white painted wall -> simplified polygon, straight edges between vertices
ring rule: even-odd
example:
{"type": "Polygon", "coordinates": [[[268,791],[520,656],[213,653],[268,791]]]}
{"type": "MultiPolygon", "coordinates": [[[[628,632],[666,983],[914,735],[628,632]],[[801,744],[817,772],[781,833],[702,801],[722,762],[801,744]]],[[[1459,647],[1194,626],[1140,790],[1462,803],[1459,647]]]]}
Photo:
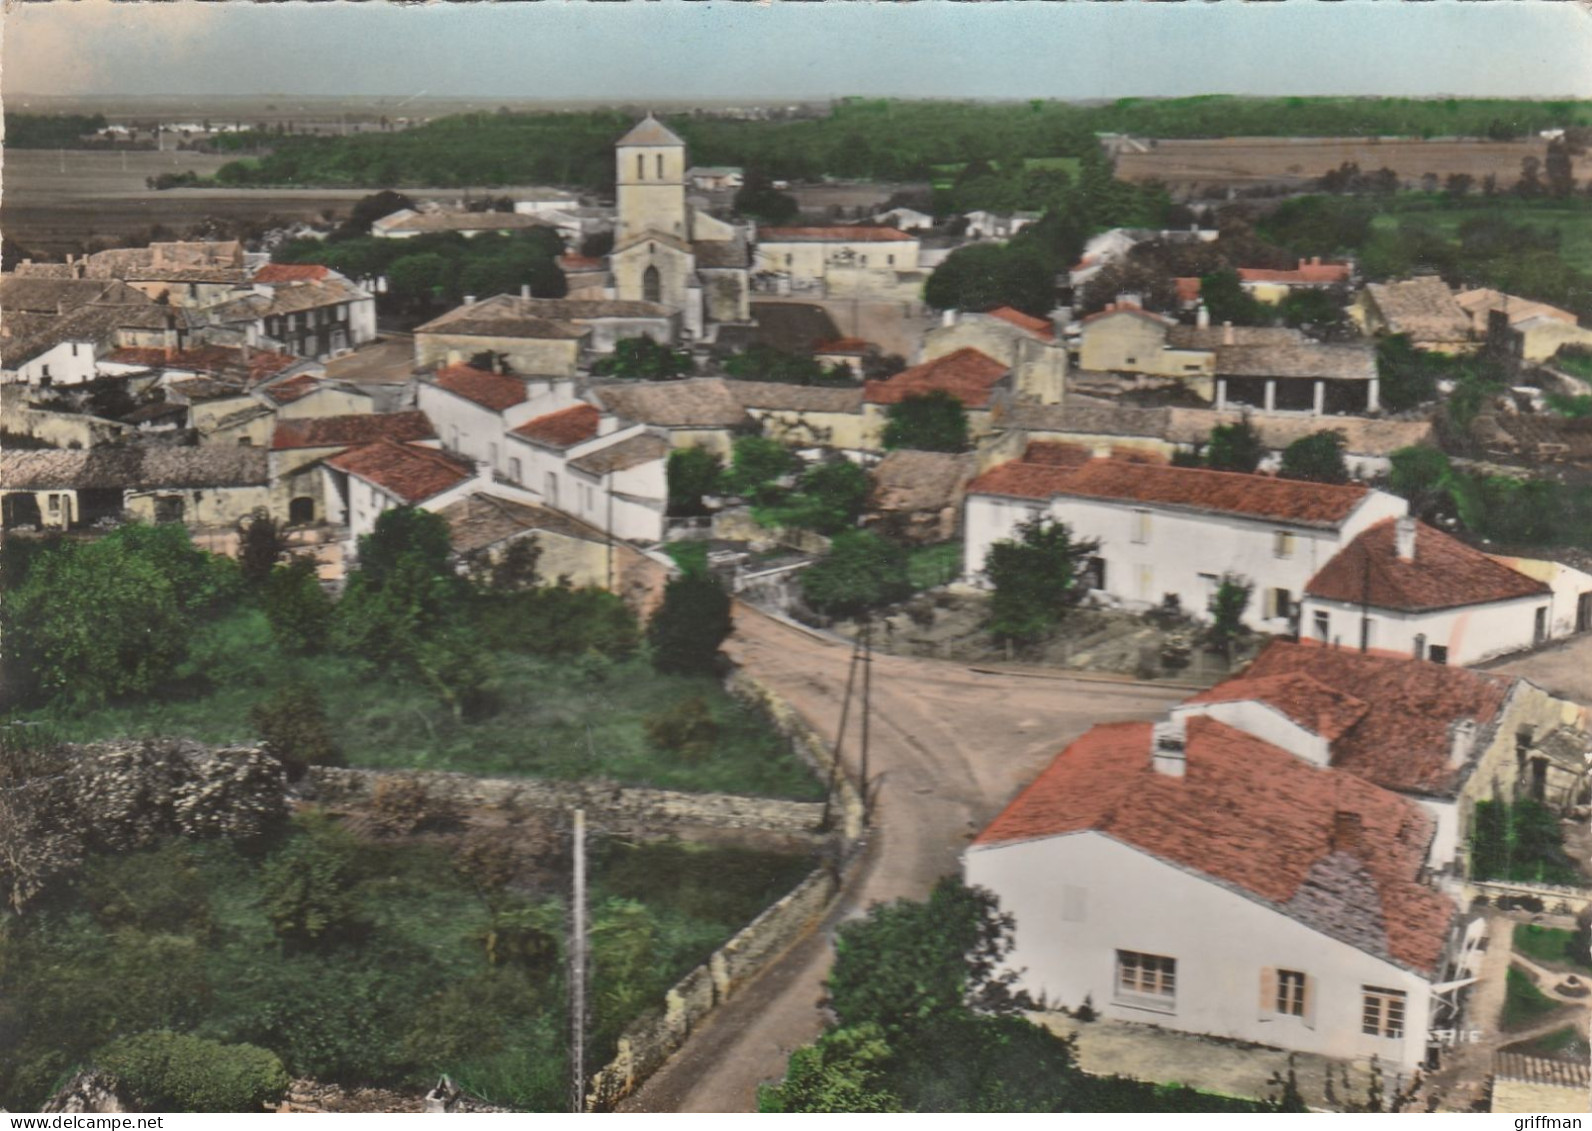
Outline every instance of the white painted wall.
{"type": "Polygon", "coordinates": [[[507,468],[505,433],[502,415],[446,389],[422,380],[417,387],[417,408],[428,416],[445,450],[478,462],[485,462],[501,473],[507,468]]]}
{"type": "Polygon", "coordinates": [[[25,383],[31,385],[41,385],[47,380],[53,386],[78,385],[92,380],[98,375],[95,362],[96,349],[91,341],[66,341],[36,355],[13,368],[8,361],[5,370],[8,375],[8,383],[25,383]]]}
{"type": "MultiPolygon", "coordinates": [[[[1392,655],[1413,656],[1417,634],[1425,637],[1423,659],[1433,645],[1448,647],[1447,664],[1462,666],[1534,646],[1535,610],[1550,608],[1549,594],[1423,613],[1409,613],[1373,608],[1368,613],[1372,623],[1368,651],[1392,655]]],[[[1302,603],[1300,623],[1301,638],[1322,641],[1316,622],[1318,613],[1328,616],[1328,642],[1335,641],[1344,648],[1360,648],[1362,606],[1310,597],[1302,603]]]]}
{"type": "Polygon", "coordinates": [[[1226,702],[1184,703],[1171,711],[1172,718],[1183,720],[1197,716],[1208,717],[1243,731],[1315,765],[1330,766],[1330,747],[1326,739],[1308,730],[1268,703],[1256,700],[1239,700],[1226,702]]]}
{"type": "Polygon", "coordinates": [[[1106,563],[1105,591],[1133,607],[1158,605],[1166,593],[1177,594],[1185,611],[1203,617],[1220,575],[1229,571],[1248,577],[1256,586],[1244,622],[1260,630],[1285,631],[1288,618],[1266,615],[1268,589],[1288,589],[1292,602],[1299,602],[1306,583],[1346,543],[1372,522],[1405,513],[1405,501],[1373,490],[1337,531],[1234,516],[1171,510],[1152,506],[1058,497],[1048,503],[968,496],[964,525],[967,569],[971,577],[981,573],[990,544],[1014,537],[1016,527],[1038,508],[1070,527],[1076,538],[1101,540],[1099,555],[1106,563]],[[1288,557],[1277,557],[1277,535],[1281,530],[1293,534],[1293,547],[1288,557]],[[1141,527],[1140,512],[1148,515],[1148,529],[1141,527]]]}
{"type": "Polygon", "coordinates": [[[1104,1016],[1342,1058],[1377,1057],[1393,1071],[1412,1072],[1423,1059],[1430,1012],[1430,982],[1420,975],[1321,934],[1266,905],[1093,831],[1021,843],[970,848],[964,855],[965,882],[991,889],[1016,920],[1015,944],[1007,965],[1020,972],[1019,987],[1052,1003],[1076,1007],[1088,996],[1104,1016]],[[1120,949],[1176,958],[1177,991],[1171,1013],[1122,1001],[1116,995],[1116,951],[1120,949]],[[1301,971],[1309,976],[1314,1018],[1282,1017],[1261,1004],[1262,970],[1269,967],[1301,971]],[[1367,1035],[1361,1032],[1362,988],[1366,985],[1404,991],[1406,998],[1405,1036],[1401,1039],[1367,1035]]]}

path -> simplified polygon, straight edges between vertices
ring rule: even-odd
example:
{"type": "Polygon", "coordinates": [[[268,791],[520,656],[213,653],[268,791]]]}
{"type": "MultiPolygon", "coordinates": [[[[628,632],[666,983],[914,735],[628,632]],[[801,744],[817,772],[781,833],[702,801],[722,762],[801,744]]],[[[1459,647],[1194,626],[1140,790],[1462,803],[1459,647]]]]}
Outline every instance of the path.
{"type": "MultiPolygon", "coordinates": [[[[974,671],[941,661],[881,655],[874,660],[870,774],[879,790],[875,825],[860,873],[824,928],[797,945],[715,1014],[661,1070],[619,1108],[628,1111],[744,1112],[754,1109],[757,1084],[781,1078],[789,1052],[817,1036],[823,1023],[818,1004],[831,957],[829,941],[835,923],[881,900],[924,897],[938,877],[959,871],[959,855],[967,843],[1057,751],[1097,722],[1152,718],[1188,694],[1180,689],[1069,678],[1039,680],[1018,675],[974,671]]],[[[835,739],[850,650],[737,604],[736,630],[726,650],[751,673],[779,693],[830,741],[835,739]]],[[[854,730],[845,750],[849,765],[858,764],[854,730]]]]}

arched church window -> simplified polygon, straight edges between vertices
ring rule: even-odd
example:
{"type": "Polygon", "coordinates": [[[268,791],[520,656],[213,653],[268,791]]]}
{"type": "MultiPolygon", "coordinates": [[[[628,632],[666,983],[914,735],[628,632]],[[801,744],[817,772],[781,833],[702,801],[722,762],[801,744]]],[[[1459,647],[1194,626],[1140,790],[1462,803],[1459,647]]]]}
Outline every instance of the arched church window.
{"type": "Polygon", "coordinates": [[[645,154],[638,154],[636,159],[637,161],[637,179],[641,180],[645,179],[645,154]]]}
{"type": "Polygon", "coordinates": [[[643,297],[645,301],[655,303],[661,302],[661,276],[656,266],[648,266],[642,276],[643,290],[643,297]]]}
{"type": "Polygon", "coordinates": [[[661,153],[656,155],[656,178],[661,180],[664,179],[664,157],[661,153]]]}

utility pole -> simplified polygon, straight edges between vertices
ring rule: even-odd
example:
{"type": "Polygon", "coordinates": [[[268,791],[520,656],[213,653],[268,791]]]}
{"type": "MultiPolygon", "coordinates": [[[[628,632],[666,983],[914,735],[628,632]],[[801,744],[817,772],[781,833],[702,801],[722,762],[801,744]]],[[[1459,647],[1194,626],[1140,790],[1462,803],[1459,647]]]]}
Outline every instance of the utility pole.
{"type": "Polygon", "coordinates": [[[571,1017],[571,1069],[570,1093],[571,1112],[584,1114],[586,1084],[584,1067],[586,1014],[586,883],[585,816],[583,808],[573,811],[573,858],[572,933],[570,953],[571,1017]]]}
{"type": "Polygon", "coordinates": [[[827,829],[830,825],[832,805],[836,786],[843,771],[843,752],[849,715],[857,673],[861,661],[862,643],[860,634],[854,643],[848,674],[828,787],[825,799],[821,827],[827,829]]]}
{"type": "Polygon", "coordinates": [[[615,592],[615,554],[613,524],[613,471],[607,474],[606,493],[606,520],[607,588],[610,593],[615,592]]]}
{"type": "Polygon", "coordinates": [[[871,652],[872,622],[871,615],[863,624],[862,684],[862,698],[860,769],[860,786],[862,799],[864,824],[868,823],[871,808],[869,766],[869,744],[871,705],[871,674],[872,656],[871,652]]]}

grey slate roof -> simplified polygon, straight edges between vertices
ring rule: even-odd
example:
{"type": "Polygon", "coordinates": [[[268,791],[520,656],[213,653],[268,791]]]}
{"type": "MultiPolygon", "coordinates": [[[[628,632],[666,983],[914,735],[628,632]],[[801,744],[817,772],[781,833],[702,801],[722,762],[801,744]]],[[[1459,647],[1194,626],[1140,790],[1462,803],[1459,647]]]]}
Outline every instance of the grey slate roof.
{"type": "Polygon", "coordinates": [[[152,446],[79,450],[0,451],[0,482],[7,490],[92,489],[142,490],[162,488],[196,489],[264,485],[268,483],[268,453],[264,448],[223,446],[197,447],[152,446]]]}
{"type": "Polygon", "coordinates": [[[591,393],[601,408],[630,421],[666,427],[735,428],[751,423],[742,404],[721,379],[699,378],[679,381],[649,382],[628,381],[611,383],[594,388],[591,393]]]}
{"type": "Polygon", "coordinates": [[[661,437],[648,433],[643,433],[612,444],[569,461],[569,466],[596,475],[626,470],[665,458],[669,450],[669,443],[661,437]]]}
{"type": "Polygon", "coordinates": [[[1367,381],[1377,377],[1375,349],[1368,343],[1325,344],[1307,341],[1285,345],[1250,345],[1217,347],[1214,372],[1219,376],[1242,377],[1314,378],[1367,381]]]}

